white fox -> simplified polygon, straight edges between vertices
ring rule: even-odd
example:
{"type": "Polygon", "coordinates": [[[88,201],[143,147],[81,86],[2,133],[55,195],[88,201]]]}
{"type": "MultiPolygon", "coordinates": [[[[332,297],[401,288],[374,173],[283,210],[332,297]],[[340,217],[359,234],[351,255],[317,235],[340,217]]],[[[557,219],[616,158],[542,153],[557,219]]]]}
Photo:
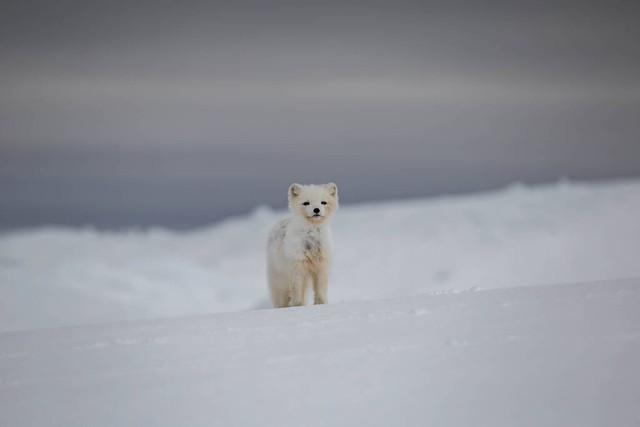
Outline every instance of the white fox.
{"type": "Polygon", "coordinates": [[[277,223],[269,234],[267,249],[267,258],[268,280],[273,307],[285,307],[305,305],[308,283],[313,283],[314,304],[327,304],[328,275],[332,256],[332,238],[329,226],[330,218],[338,207],[338,193],[336,184],[332,183],[321,185],[302,185],[295,183],[289,187],[288,193],[290,216],[277,223]]]}

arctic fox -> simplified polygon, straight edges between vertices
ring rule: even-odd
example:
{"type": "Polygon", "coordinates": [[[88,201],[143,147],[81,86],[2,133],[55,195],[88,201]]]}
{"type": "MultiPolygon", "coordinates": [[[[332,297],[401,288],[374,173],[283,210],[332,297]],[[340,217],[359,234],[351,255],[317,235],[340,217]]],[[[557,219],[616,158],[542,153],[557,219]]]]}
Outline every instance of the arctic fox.
{"type": "Polygon", "coordinates": [[[328,276],[332,253],[332,239],[329,227],[330,218],[338,207],[338,192],[336,184],[332,183],[321,185],[302,185],[295,183],[289,187],[288,195],[290,216],[277,223],[268,235],[267,260],[268,280],[273,307],[285,307],[306,305],[307,284],[312,283],[314,295],[314,304],[327,304],[328,276]]]}

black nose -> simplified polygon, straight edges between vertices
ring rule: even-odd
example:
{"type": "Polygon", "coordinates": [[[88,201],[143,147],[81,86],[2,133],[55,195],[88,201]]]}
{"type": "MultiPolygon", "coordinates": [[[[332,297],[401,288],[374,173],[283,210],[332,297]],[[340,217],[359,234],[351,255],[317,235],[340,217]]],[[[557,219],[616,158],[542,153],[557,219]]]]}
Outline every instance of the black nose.
{"type": "Polygon", "coordinates": [[[320,212],[320,209],[318,208],[314,208],[314,213],[316,213],[316,214],[320,212]]]}

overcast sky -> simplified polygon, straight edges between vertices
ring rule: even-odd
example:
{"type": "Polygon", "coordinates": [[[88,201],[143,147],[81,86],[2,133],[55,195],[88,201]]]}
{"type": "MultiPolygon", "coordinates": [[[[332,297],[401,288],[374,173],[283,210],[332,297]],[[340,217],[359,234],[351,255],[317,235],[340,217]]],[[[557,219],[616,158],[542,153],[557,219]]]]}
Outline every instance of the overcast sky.
{"type": "Polygon", "coordinates": [[[545,182],[561,178],[596,179],[640,176],[640,10],[637,2],[459,2],[239,1],[219,2],[4,1],[0,21],[0,228],[56,223],[113,227],[136,225],[197,226],[265,204],[284,207],[288,183],[337,181],[344,202],[458,193],[499,187],[514,181],[545,182]]]}

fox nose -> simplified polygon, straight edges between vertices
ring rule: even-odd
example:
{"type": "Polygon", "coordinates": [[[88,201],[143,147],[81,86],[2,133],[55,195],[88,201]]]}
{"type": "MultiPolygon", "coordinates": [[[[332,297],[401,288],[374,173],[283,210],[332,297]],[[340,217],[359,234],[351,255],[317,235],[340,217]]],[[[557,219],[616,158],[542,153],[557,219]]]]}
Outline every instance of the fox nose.
{"type": "Polygon", "coordinates": [[[318,208],[314,208],[314,213],[318,214],[320,211],[320,209],[318,208]]]}

